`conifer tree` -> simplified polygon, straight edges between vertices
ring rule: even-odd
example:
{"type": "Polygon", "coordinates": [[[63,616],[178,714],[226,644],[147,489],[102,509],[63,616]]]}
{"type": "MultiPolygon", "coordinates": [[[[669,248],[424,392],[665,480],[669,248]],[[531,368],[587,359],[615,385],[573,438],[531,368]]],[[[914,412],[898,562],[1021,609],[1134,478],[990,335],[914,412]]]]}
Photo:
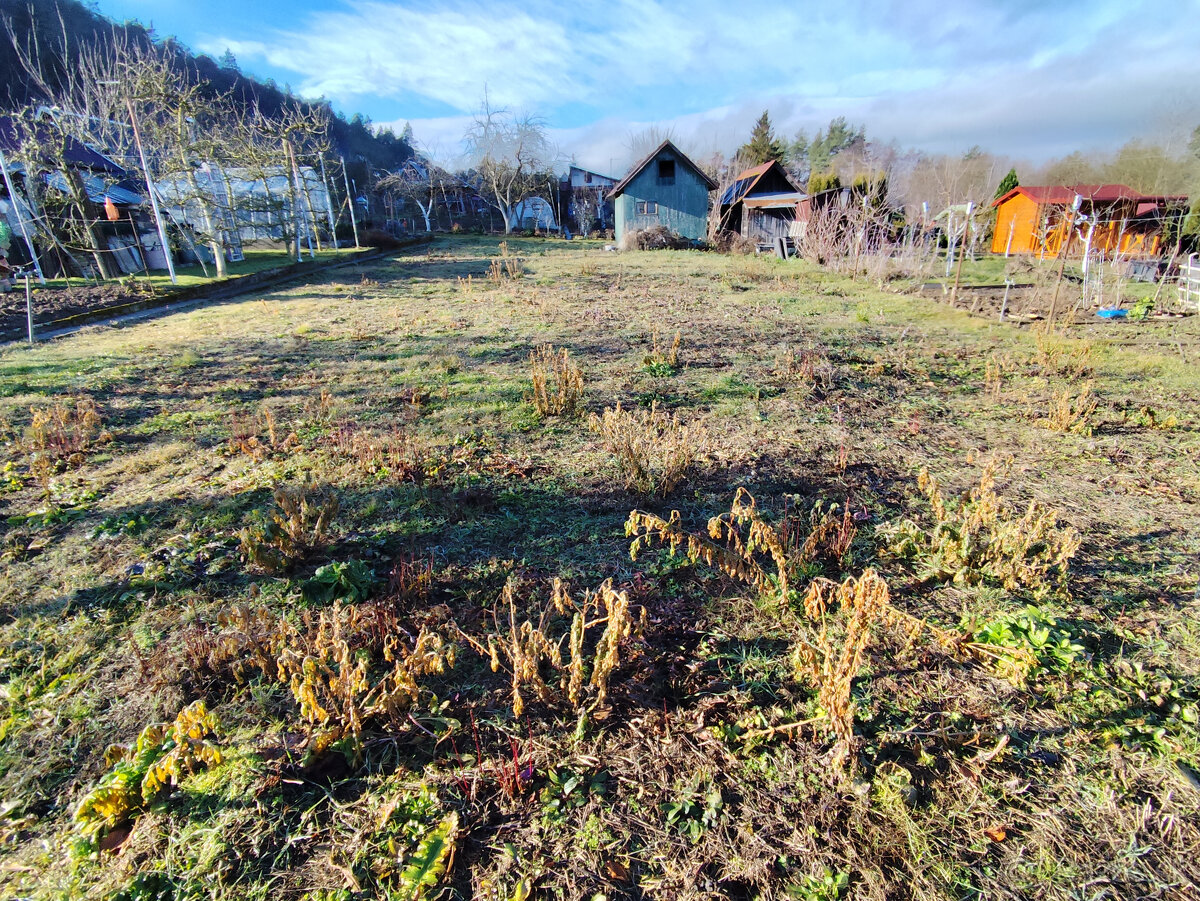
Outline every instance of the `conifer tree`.
{"type": "Polygon", "coordinates": [[[783,161],[786,156],[786,148],[784,143],[775,136],[769,119],[768,111],[764,110],[754,127],[749,142],[740,148],[739,154],[751,167],[774,160],[783,161]]]}

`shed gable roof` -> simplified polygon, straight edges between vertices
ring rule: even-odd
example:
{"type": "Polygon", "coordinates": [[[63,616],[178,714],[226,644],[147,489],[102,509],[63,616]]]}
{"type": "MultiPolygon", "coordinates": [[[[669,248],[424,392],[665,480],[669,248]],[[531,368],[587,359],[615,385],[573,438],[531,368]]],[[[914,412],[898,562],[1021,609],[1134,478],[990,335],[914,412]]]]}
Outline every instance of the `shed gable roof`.
{"type": "Polygon", "coordinates": [[[1187,200],[1185,197],[1174,195],[1144,195],[1123,184],[1107,184],[1091,185],[1084,184],[1071,186],[1058,185],[1046,186],[1017,186],[992,202],[992,206],[996,207],[1019,194],[1039,204],[1072,204],[1076,194],[1093,203],[1109,203],[1125,200],[1135,201],[1141,203],[1158,203],[1187,200]]]}
{"type": "Polygon", "coordinates": [[[719,203],[724,206],[736,203],[754,193],[755,189],[773,169],[777,169],[776,175],[792,188],[794,192],[800,193],[784,168],[777,160],[773,160],[745,170],[738,175],[734,182],[722,195],[719,203]]]}
{"type": "Polygon", "coordinates": [[[631,181],[637,177],[663,150],[669,149],[678,161],[690,168],[707,187],[710,191],[717,189],[718,185],[668,139],[664,141],[631,169],[621,181],[616,184],[608,195],[609,199],[615,198],[625,191],[631,181]]]}

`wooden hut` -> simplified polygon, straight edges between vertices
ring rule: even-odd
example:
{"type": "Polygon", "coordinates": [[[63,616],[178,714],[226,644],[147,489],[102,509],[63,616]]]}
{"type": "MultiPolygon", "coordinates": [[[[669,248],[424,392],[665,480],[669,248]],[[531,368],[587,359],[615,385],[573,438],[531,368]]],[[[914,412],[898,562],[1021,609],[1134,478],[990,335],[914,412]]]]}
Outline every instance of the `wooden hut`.
{"type": "Polygon", "coordinates": [[[807,196],[798,190],[779,161],[770,161],[741,172],[719,199],[721,207],[721,229],[736,231],[744,237],[759,242],[768,242],[777,237],[787,237],[793,233],[798,203],[807,196]]]}
{"type": "Polygon", "coordinates": [[[1086,240],[1071,240],[1068,229],[1073,220],[1080,236],[1091,234],[1090,249],[1109,255],[1154,256],[1160,253],[1164,219],[1186,208],[1187,197],[1166,195],[1144,195],[1122,184],[1064,186],[1018,186],[994,201],[992,205],[998,211],[991,249],[993,253],[1033,254],[1043,258],[1056,258],[1066,245],[1067,255],[1080,255],[1086,240]],[[1080,197],[1078,213],[1072,213],[1076,196],[1080,197]]]}
{"type": "Polygon", "coordinates": [[[665,140],[652,152],[633,167],[608,195],[614,206],[615,236],[618,242],[628,233],[661,225],[686,238],[702,241],[707,232],[708,194],[719,186],[669,140],[665,140]]]}

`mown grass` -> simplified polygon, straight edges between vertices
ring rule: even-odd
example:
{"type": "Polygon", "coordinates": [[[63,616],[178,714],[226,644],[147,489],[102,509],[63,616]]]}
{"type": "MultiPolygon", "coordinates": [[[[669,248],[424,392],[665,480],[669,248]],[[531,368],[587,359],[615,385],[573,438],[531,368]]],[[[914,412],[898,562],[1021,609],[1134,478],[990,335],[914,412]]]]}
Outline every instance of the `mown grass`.
{"type": "Polygon", "coordinates": [[[683,252],[610,255],[597,244],[510,239],[524,276],[488,279],[496,241],[466,237],[243,301],[0,353],[0,430],[5,442],[0,594],[0,887],[12,896],[124,898],[404,898],[402,871],[437,824],[458,817],[445,897],[898,898],[1195,896],[1200,750],[1194,716],[1200,696],[1200,631],[1195,616],[1200,492],[1196,321],[1077,327],[1060,339],[969,316],[932,300],[883,292],[796,262],[683,252]],[[260,672],[195,665],[239,604],[298,625],[332,609],[301,590],[323,564],[361,561],[377,577],[360,609],[398,639],[428,627],[460,640],[454,669],[424,678],[418,701],[401,715],[370,719],[357,753],[302,753],[313,729],[288,687],[260,672]],[[1035,498],[1084,536],[1065,587],[1039,598],[992,583],[943,584],[887,552],[879,525],[934,519],[915,482],[926,466],[950,495],[975,483],[984,460],[1004,461],[998,489],[1020,511],[1035,498]],[[806,578],[859,575],[871,566],[886,578],[896,607],[949,629],[988,627],[1037,659],[1024,684],[879,626],[853,690],[856,744],[848,770],[831,765],[834,741],[813,690],[792,668],[806,578]],[[641,641],[624,645],[603,706],[534,700],[514,718],[510,679],[470,647],[507,622],[506,583],[524,611],[545,608],[556,575],[578,596],[608,579],[646,614],[641,641]],[[850,506],[858,532],[844,557],[808,563],[784,603],[704,566],[654,550],[631,560],[622,524],[636,506],[700,530],[743,486],[775,522],[823,503],[850,506]],[[202,697],[219,718],[223,762],[182,778],[174,793],[138,814],[117,852],[81,850],[71,813],[107,770],[103,751],[202,697]],[[619,402],[703,424],[709,443],[702,463],[666,498],[633,494],[585,418],[619,402]],[[341,503],[328,535],[276,574],[245,561],[238,534],[273,507],[274,488],[329,484],[341,503]],[[112,439],[39,481],[29,447],[30,409],[81,395],[96,401],[112,439]],[[566,349],[584,377],[579,415],[541,417],[531,401],[529,352],[543,343],[566,349]],[[1099,402],[1086,430],[1056,431],[1043,425],[1052,398],[1087,381],[1099,402]],[[654,340],[681,333],[677,365],[648,367],[654,340]],[[429,564],[428,586],[410,575],[429,564]]]}

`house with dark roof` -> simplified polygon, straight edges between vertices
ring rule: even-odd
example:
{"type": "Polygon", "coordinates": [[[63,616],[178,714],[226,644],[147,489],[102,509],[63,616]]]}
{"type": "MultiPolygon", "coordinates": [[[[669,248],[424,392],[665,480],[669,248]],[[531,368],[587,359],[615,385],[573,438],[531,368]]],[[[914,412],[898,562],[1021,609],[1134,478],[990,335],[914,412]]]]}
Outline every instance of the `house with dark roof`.
{"type": "Polygon", "coordinates": [[[1164,222],[1169,218],[1186,211],[1187,197],[1171,195],[1146,195],[1120,184],[1063,186],[1018,186],[995,200],[991,205],[998,211],[991,249],[993,253],[1018,254],[1035,254],[1042,258],[1057,258],[1059,254],[1080,255],[1090,234],[1090,250],[1110,256],[1155,256],[1160,254],[1164,222]],[[1073,212],[1077,195],[1079,199],[1078,210],[1073,212]]]}
{"type": "Polygon", "coordinates": [[[792,235],[796,220],[797,204],[807,196],[796,187],[779,161],[770,161],[741,172],[733,183],[719,197],[722,231],[736,231],[744,237],[759,242],[792,235]]]}
{"type": "Polygon", "coordinates": [[[662,225],[685,238],[701,240],[706,236],[709,194],[719,186],[669,140],[665,140],[653,151],[633,167],[608,195],[614,206],[615,235],[618,243],[627,233],[662,225]]]}

